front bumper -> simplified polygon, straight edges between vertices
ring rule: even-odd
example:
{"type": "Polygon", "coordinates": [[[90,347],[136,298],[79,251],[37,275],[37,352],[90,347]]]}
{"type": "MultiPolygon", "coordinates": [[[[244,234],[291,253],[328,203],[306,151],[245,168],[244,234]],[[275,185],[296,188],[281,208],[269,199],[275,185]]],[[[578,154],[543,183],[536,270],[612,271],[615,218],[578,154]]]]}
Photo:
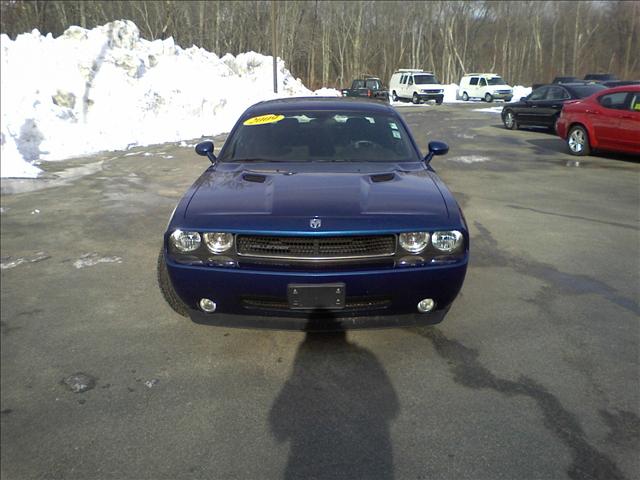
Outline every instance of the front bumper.
{"type": "Polygon", "coordinates": [[[430,100],[434,100],[441,103],[444,97],[443,93],[434,94],[436,93],[418,93],[417,95],[420,101],[430,100]]]}
{"type": "Polygon", "coordinates": [[[512,99],[513,95],[513,93],[501,93],[495,92],[491,94],[494,99],[501,99],[506,101],[510,101],[512,99]]]}
{"type": "Polygon", "coordinates": [[[406,325],[439,323],[461,289],[467,269],[468,255],[453,264],[388,269],[329,272],[306,272],[253,270],[234,268],[220,268],[184,265],[168,260],[167,266],[170,279],[176,293],[191,310],[194,321],[220,325],[309,330],[399,326],[406,325]],[[318,284],[345,283],[347,306],[352,298],[352,308],[319,311],[291,310],[287,308],[287,296],[288,284],[318,284]],[[426,297],[436,301],[436,311],[424,314],[418,313],[416,304],[426,297]],[[201,298],[208,298],[216,302],[216,313],[206,314],[198,309],[197,305],[201,298]]]}
{"type": "Polygon", "coordinates": [[[192,310],[188,313],[194,323],[235,328],[250,328],[280,330],[294,330],[310,332],[327,332],[360,329],[383,328],[397,328],[401,327],[434,325],[442,322],[450,307],[426,314],[380,315],[349,317],[337,317],[328,312],[323,314],[312,314],[302,317],[271,316],[218,314],[207,314],[198,310],[192,310]]]}

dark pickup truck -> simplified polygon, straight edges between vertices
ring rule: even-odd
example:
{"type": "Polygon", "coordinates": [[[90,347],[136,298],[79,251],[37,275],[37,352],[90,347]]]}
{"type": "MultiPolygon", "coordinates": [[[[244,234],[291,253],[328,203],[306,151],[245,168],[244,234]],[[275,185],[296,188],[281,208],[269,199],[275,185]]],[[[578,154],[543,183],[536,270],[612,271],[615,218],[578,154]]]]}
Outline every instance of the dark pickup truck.
{"type": "Polygon", "coordinates": [[[342,89],[341,92],[343,97],[366,97],[386,102],[389,102],[389,91],[383,87],[381,79],[373,77],[367,77],[365,78],[357,79],[353,80],[352,84],[350,89],[342,89]]]}

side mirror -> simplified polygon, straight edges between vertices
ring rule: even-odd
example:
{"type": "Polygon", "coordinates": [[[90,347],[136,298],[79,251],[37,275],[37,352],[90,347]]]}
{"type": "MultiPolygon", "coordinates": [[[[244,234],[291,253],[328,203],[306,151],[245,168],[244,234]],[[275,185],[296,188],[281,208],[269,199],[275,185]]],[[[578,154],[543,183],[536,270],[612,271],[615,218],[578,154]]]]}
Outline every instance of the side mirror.
{"type": "Polygon", "coordinates": [[[520,100],[520,102],[526,102],[528,99],[528,97],[521,97],[520,100]]]}
{"type": "Polygon", "coordinates": [[[429,152],[425,158],[425,164],[429,164],[433,156],[444,155],[448,153],[450,147],[446,143],[438,141],[429,142],[428,147],[429,152]]]}
{"type": "Polygon", "coordinates": [[[195,150],[197,154],[203,156],[207,156],[211,162],[211,163],[215,163],[216,159],[214,153],[214,143],[211,141],[206,141],[196,144],[195,150]]]}

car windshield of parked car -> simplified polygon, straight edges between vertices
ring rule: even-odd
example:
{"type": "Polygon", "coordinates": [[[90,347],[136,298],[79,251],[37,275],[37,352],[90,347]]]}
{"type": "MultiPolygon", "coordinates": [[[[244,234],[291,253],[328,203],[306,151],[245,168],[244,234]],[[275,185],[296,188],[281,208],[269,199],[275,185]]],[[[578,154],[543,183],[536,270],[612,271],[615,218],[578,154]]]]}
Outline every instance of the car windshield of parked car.
{"type": "Polygon", "coordinates": [[[572,89],[577,98],[584,98],[593,94],[599,91],[606,89],[608,87],[598,84],[591,84],[587,85],[572,86],[572,89]]]}
{"type": "Polygon", "coordinates": [[[488,85],[492,86],[493,85],[506,85],[505,81],[500,77],[493,77],[488,79],[488,85]]]}
{"type": "Polygon", "coordinates": [[[374,79],[368,79],[370,80],[366,80],[366,87],[370,89],[378,90],[382,89],[380,80],[374,79]]]}
{"type": "Polygon", "coordinates": [[[437,79],[434,75],[414,75],[415,84],[421,85],[424,84],[437,84],[439,83],[437,79]]]}
{"type": "Polygon", "coordinates": [[[270,114],[262,114],[244,120],[235,131],[221,155],[220,162],[249,162],[253,161],[282,162],[412,162],[420,160],[407,132],[400,121],[394,116],[370,112],[328,111],[297,111],[280,113],[275,110],[270,114]]]}

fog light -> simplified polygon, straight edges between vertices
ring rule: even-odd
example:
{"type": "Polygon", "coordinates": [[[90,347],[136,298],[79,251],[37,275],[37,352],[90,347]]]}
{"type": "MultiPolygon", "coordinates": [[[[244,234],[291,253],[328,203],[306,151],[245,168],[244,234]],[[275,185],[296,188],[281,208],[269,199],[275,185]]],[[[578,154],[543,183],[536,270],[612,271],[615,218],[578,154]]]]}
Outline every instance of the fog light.
{"type": "Polygon", "coordinates": [[[432,311],[435,306],[435,303],[433,299],[427,298],[420,301],[417,306],[419,312],[424,313],[426,313],[432,311]]]}
{"type": "Polygon", "coordinates": [[[211,313],[215,311],[216,309],[216,304],[215,302],[211,300],[206,298],[202,298],[199,303],[200,308],[205,312],[207,313],[211,313]]]}

